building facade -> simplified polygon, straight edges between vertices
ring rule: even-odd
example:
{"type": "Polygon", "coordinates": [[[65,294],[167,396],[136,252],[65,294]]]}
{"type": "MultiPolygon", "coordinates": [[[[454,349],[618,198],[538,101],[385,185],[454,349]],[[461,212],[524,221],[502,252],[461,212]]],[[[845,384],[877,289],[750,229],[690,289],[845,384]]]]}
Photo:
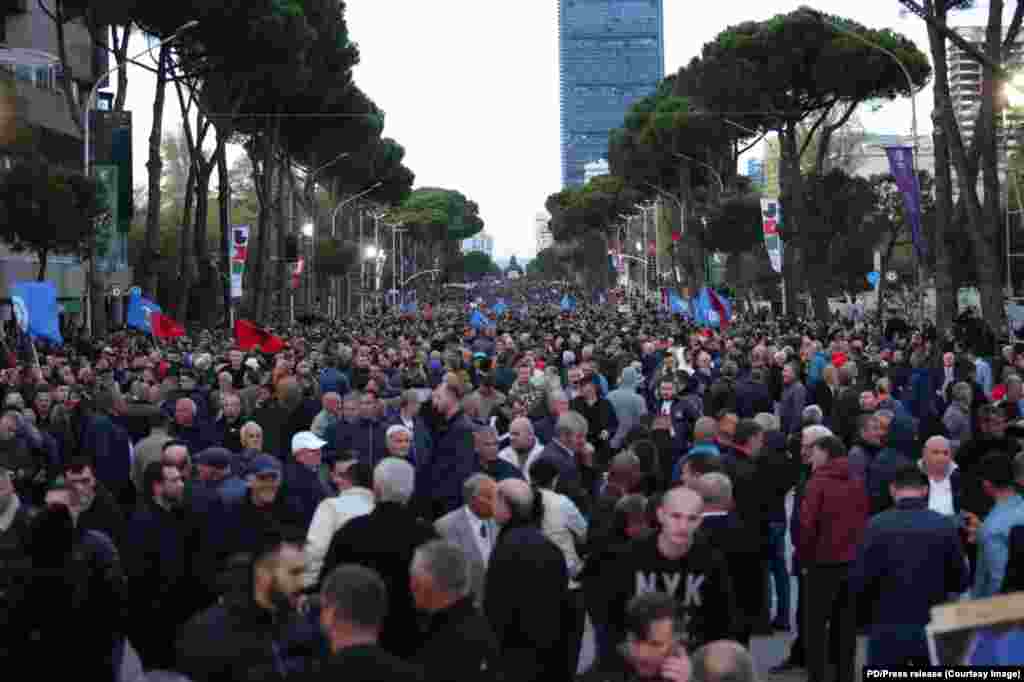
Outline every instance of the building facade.
{"type": "Polygon", "coordinates": [[[550,227],[550,215],[544,212],[536,213],[534,221],[534,229],[536,244],[536,252],[539,253],[553,244],[553,236],[550,227]]]}
{"type": "MultiPolygon", "coordinates": [[[[45,158],[49,163],[81,172],[83,160],[82,135],[69,108],[62,88],[63,70],[61,66],[55,24],[38,2],[31,0],[12,0],[0,4],[0,97],[5,114],[0,120],[0,169],[8,169],[20,159],[45,158]]],[[[64,26],[67,61],[74,78],[69,85],[76,100],[93,86],[98,75],[107,71],[109,63],[107,51],[94,43],[88,31],[79,19],[71,19],[64,26]]],[[[45,277],[56,284],[59,303],[66,314],[76,315],[81,312],[85,285],[84,269],[77,258],[50,256],[45,277]]],[[[39,263],[33,255],[13,252],[0,243],[0,301],[6,300],[12,283],[36,278],[39,263]]],[[[8,307],[1,306],[0,315],[7,315],[8,307]]]]}
{"type": "MultiPolygon", "coordinates": [[[[955,115],[964,143],[969,143],[974,133],[974,121],[981,103],[982,73],[982,65],[974,58],[950,41],[947,45],[947,59],[949,74],[950,93],[955,115]]],[[[964,26],[953,28],[957,33],[973,46],[984,49],[986,26],[964,26]]],[[[1024,37],[1018,37],[1017,41],[1012,47],[1005,65],[1010,72],[1019,72],[1024,64],[1024,37]]],[[[998,144],[1005,149],[1005,139],[1003,121],[997,121],[998,131],[998,144]]],[[[1014,146],[1017,140],[1015,135],[1009,141],[1010,146],[1014,146]]],[[[1019,130],[1020,120],[1014,126],[1009,126],[1011,130],[1019,130]]]]}
{"type": "Polygon", "coordinates": [[[663,0],[559,0],[559,17],[562,187],[583,184],[585,175],[584,165],[607,157],[609,130],[622,126],[625,114],[633,102],[654,93],[665,74],[663,0]]]}
{"type": "Polygon", "coordinates": [[[476,251],[484,253],[493,259],[494,247],[494,241],[492,237],[484,231],[462,241],[462,253],[468,253],[476,251]]]}

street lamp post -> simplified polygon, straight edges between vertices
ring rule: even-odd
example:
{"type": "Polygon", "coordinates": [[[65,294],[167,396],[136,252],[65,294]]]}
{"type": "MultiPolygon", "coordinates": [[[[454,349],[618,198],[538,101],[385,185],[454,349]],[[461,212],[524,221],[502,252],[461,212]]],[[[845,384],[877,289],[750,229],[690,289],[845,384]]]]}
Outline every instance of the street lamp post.
{"type": "MultiPolygon", "coordinates": [[[[916,90],[911,75],[903,62],[895,53],[863,36],[829,19],[821,12],[807,8],[803,10],[815,16],[821,21],[840,33],[854,39],[892,59],[899,67],[907,81],[911,110],[912,163],[915,185],[919,184],[918,169],[919,143],[918,136],[916,100],[916,90]]],[[[924,282],[924,264],[918,256],[918,289],[921,297],[920,304],[921,324],[925,322],[925,307],[926,293],[923,288],[924,282]]]]}
{"type": "MultiPolygon", "coordinates": [[[[82,123],[83,133],[83,174],[87,177],[91,175],[90,160],[90,112],[92,111],[99,88],[106,78],[120,69],[119,65],[110,69],[97,79],[90,91],[85,104],[82,123]]],[[[91,237],[89,241],[89,256],[88,279],[86,287],[87,301],[87,329],[91,338],[93,332],[92,295],[92,284],[95,278],[95,238],[91,237]]],[[[198,25],[198,20],[191,20],[178,28],[174,33],[127,60],[132,62],[178,38],[181,33],[198,25]]]]}
{"type": "Polygon", "coordinates": [[[721,195],[725,195],[725,189],[723,179],[716,169],[708,163],[702,162],[687,155],[675,151],[675,156],[697,164],[709,170],[719,185],[721,195]]]}
{"type": "MultiPolygon", "coordinates": [[[[336,238],[336,219],[338,214],[343,207],[373,191],[384,183],[378,181],[369,187],[350,197],[349,197],[338,203],[332,212],[331,221],[331,235],[332,239],[336,238]]],[[[333,296],[334,300],[335,315],[337,315],[340,304],[340,292],[335,291],[333,296]]],[[[362,249],[362,231],[360,225],[359,247],[362,249]]],[[[341,283],[339,279],[335,279],[335,284],[341,283]]],[[[349,315],[351,312],[351,307],[349,303],[348,308],[349,315]]],[[[351,284],[351,278],[348,279],[349,287],[351,284]]],[[[364,284],[360,279],[360,288],[364,284]]],[[[351,301],[351,295],[348,300],[351,301]]]]}

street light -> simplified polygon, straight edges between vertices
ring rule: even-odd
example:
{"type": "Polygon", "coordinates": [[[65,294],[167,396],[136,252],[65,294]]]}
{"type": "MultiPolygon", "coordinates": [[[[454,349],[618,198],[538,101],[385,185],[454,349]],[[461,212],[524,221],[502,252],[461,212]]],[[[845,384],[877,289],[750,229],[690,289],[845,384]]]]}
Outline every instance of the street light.
{"type": "Polygon", "coordinates": [[[677,157],[682,158],[702,166],[709,170],[713,175],[720,187],[720,193],[724,196],[725,192],[724,183],[720,174],[709,164],[700,161],[682,153],[675,152],[674,155],[677,157]]]}
{"type": "MultiPolygon", "coordinates": [[[[120,69],[122,65],[118,65],[105,73],[97,79],[90,91],[83,112],[83,173],[86,177],[90,177],[90,113],[94,106],[99,87],[107,77],[120,69]]],[[[95,239],[90,238],[88,278],[86,287],[87,309],[87,329],[91,337],[93,333],[92,294],[92,284],[95,278],[95,239]]],[[[197,19],[185,23],[169,36],[126,61],[135,61],[154,50],[178,38],[181,33],[198,25],[197,19]]]]}
{"type": "Polygon", "coordinates": [[[302,235],[306,238],[312,238],[314,235],[314,226],[312,222],[308,222],[303,225],[301,229],[302,235]]]}
{"type": "Polygon", "coordinates": [[[332,212],[332,238],[336,236],[336,217],[341,208],[369,193],[381,186],[384,182],[376,182],[375,184],[339,203],[332,212]]]}
{"type": "Polygon", "coordinates": [[[378,250],[376,246],[371,245],[365,248],[365,256],[368,260],[372,260],[376,258],[378,254],[378,250]]]}

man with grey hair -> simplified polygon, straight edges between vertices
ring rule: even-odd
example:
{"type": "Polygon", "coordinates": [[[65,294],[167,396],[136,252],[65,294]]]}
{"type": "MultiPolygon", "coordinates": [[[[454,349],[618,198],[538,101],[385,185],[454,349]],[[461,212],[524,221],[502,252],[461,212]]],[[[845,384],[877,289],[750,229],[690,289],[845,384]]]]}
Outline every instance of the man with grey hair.
{"type": "Polygon", "coordinates": [[[489,475],[478,473],[468,478],[463,487],[463,497],[466,501],[465,505],[437,520],[434,524],[434,528],[440,536],[460,547],[467,558],[470,568],[473,593],[478,605],[482,605],[486,571],[491,553],[497,540],[498,528],[494,520],[494,510],[497,494],[497,483],[489,475]]]}
{"type": "Polygon", "coordinates": [[[576,411],[567,411],[558,418],[555,428],[555,437],[544,449],[538,460],[549,459],[558,470],[558,492],[568,495],[586,515],[589,511],[589,497],[594,494],[597,481],[597,471],[594,466],[592,451],[588,451],[586,438],[589,428],[587,420],[576,411]]]}
{"type": "Polygon", "coordinates": [[[477,470],[490,476],[499,482],[508,478],[526,478],[519,468],[498,456],[498,437],[497,430],[492,426],[484,426],[475,430],[473,436],[475,449],[477,457],[477,470]]]}
{"type": "Polygon", "coordinates": [[[738,619],[734,626],[736,640],[747,645],[758,622],[762,609],[764,577],[761,572],[760,535],[757,525],[746,521],[734,511],[733,486],[729,477],[721,472],[710,472],[702,475],[695,480],[689,481],[687,485],[701,496],[703,504],[699,534],[703,536],[711,547],[718,549],[726,559],[737,608],[738,619]]]}
{"type": "Polygon", "coordinates": [[[529,465],[538,458],[544,450],[544,446],[536,438],[532,422],[526,417],[518,417],[510,422],[509,431],[510,443],[498,453],[498,457],[512,464],[525,474],[529,469],[529,465]]]}
{"type": "Polygon", "coordinates": [[[396,655],[405,658],[412,654],[420,637],[410,587],[409,568],[414,549],[437,536],[432,527],[418,519],[408,506],[414,491],[415,470],[407,461],[389,456],[378,464],[373,473],[373,485],[377,502],[374,510],[367,515],[351,519],[333,536],[321,573],[321,581],[341,564],[354,563],[376,570],[387,586],[390,604],[381,635],[381,646],[396,655]]]}
{"type": "Polygon", "coordinates": [[[341,566],[326,578],[320,595],[321,607],[320,624],[331,654],[313,679],[355,679],[409,681],[422,680],[422,670],[401,660],[387,646],[384,639],[393,607],[393,595],[388,588],[386,579],[366,567],[350,564],[341,566]]]}
{"type": "Polygon", "coordinates": [[[426,679],[472,680],[494,670],[499,660],[500,654],[496,638],[488,622],[472,599],[471,569],[464,551],[460,546],[443,540],[435,540],[422,545],[415,551],[410,570],[412,591],[416,607],[420,612],[429,616],[429,622],[413,661],[424,668],[426,679]]]}
{"type": "Polygon", "coordinates": [[[824,420],[824,415],[820,406],[816,405],[809,405],[804,408],[802,414],[801,423],[805,426],[809,426],[815,424],[823,424],[824,420]]]}
{"type": "Polygon", "coordinates": [[[756,673],[753,659],[748,649],[738,643],[727,640],[718,640],[707,644],[697,649],[690,659],[691,669],[690,682],[757,682],[758,678],[756,673]]]}
{"type": "Polygon", "coordinates": [[[772,668],[772,672],[783,673],[802,668],[806,665],[804,634],[804,625],[806,604],[802,594],[802,574],[800,558],[796,550],[799,541],[800,519],[800,509],[811,470],[811,451],[813,444],[834,433],[824,425],[812,425],[803,428],[801,434],[800,474],[794,489],[793,506],[789,521],[789,529],[794,549],[792,560],[792,575],[797,578],[797,613],[795,621],[797,636],[791,646],[789,656],[780,664],[772,668]]]}
{"type": "Polygon", "coordinates": [[[564,555],[542,532],[539,526],[543,512],[538,495],[526,482],[518,479],[509,479],[499,483],[495,511],[496,518],[504,527],[490,561],[485,591],[484,610],[502,649],[499,679],[532,680],[540,681],[572,679],[576,672],[574,665],[570,671],[567,640],[568,572],[564,555]]]}
{"type": "Polygon", "coordinates": [[[536,422],[535,429],[538,439],[546,445],[550,444],[556,437],[555,433],[559,417],[569,410],[570,401],[569,396],[565,391],[558,389],[549,392],[547,397],[548,415],[536,422]]]}

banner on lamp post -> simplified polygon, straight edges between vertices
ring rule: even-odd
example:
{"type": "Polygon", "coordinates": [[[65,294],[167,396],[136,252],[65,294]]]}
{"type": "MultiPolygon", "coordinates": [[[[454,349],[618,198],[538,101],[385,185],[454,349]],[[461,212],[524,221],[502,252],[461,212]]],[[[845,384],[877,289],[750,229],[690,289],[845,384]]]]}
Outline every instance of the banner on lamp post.
{"type": "Polygon", "coordinates": [[[777,273],[782,273],[782,252],[783,246],[779,232],[779,228],[782,222],[781,205],[777,199],[771,198],[762,198],[761,202],[763,231],[766,249],[769,256],[772,268],[777,273]]]}
{"type": "Polygon", "coordinates": [[[242,283],[247,257],[250,228],[247,224],[231,228],[231,238],[228,245],[228,254],[230,270],[230,281],[231,297],[236,300],[243,297],[242,283]]]}
{"type": "Polygon", "coordinates": [[[921,210],[920,191],[918,178],[914,170],[913,148],[907,146],[885,146],[890,165],[890,170],[903,197],[904,201],[905,214],[910,224],[913,246],[919,262],[924,262],[926,247],[921,228],[921,210]]]}

